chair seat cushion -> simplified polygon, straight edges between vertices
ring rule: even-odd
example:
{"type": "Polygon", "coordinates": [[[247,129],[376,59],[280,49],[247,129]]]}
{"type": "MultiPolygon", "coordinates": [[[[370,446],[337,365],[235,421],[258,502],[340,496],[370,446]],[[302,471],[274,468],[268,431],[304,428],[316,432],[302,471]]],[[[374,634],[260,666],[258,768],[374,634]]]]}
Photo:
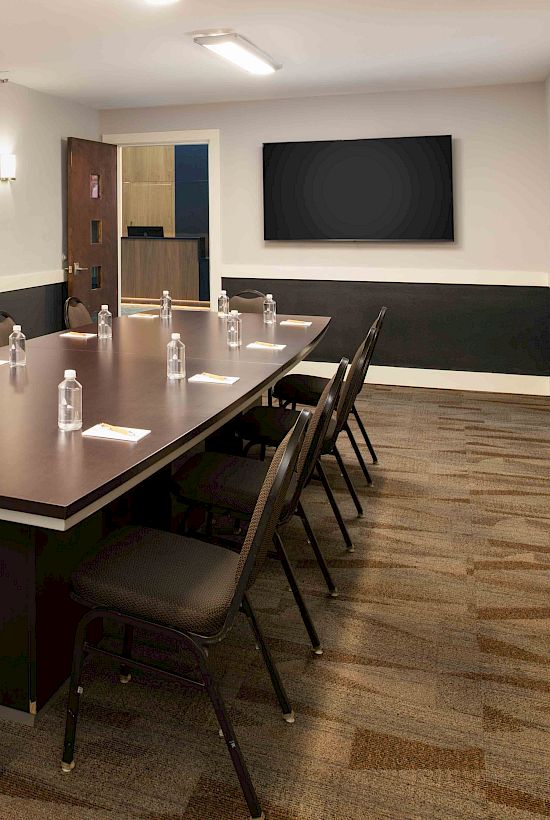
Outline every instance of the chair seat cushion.
{"type": "Polygon", "coordinates": [[[242,415],[238,421],[237,430],[240,437],[245,440],[276,447],[280,444],[299,418],[299,412],[278,407],[260,406],[254,406],[242,415]]]}
{"type": "MultiPolygon", "coordinates": [[[[196,454],[185,462],[172,479],[172,484],[175,494],[187,502],[209,505],[242,514],[247,517],[251,517],[269,467],[269,462],[219,453],[205,452],[196,454]]],[[[296,485],[296,476],[293,475],[280,518],[286,517],[296,485]]]]}
{"type": "Polygon", "coordinates": [[[114,533],[103,541],[99,552],[92,558],[84,562],[71,578],[75,595],[90,605],[111,608],[123,613],[187,632],[203,635],[214,635],[223,624],[235,591],[239,555],[229,550],[194,539],[143,527],[127,527],[114,533]]]}
{"type": "Polygon", "coordinates": [[[197,453],[185,462],[172,479],[172,484],[175,494],[188,501],[215,506],[251,515],[259,494],[269,466],[267,462],[216,452],[197,453]]]}
{"type": "Polygon", "coordinates": [[[277,383],[273,389],[273,394],[276,398],[284,401],[295,402],[300,404],[313,406],[317,404],[329,380],[323,377],[295,373],[286,375],[277,383]]]}

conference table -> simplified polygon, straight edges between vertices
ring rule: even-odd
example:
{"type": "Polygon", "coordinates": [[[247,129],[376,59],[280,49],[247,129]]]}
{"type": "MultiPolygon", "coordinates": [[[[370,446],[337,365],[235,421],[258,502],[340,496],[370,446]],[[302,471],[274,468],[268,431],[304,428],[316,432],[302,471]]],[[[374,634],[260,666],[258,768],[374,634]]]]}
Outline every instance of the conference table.
{"type": "MultiPolygon", "coordinates": [[[[174,311],[170,320],[161,319],[156,312],[114,319],[112,340],[57,333],[27,341],[27,367],[19,368],[0,367],[0,717],[30,724],[69,675],[75,626],[83,611],[70,597],[70,575],[84,558],[93,553],[99,539],[117,524],[133,522],[153,526],[170,526],[170,465],[261,397],[264,392],[312,351],[325,333],[331,319],[327,317],[279,316],[275,326],[264,325],[262,315],[242,314],[242,347],[233,350],[227,346],[225,321],[212,311],[174,311]],[[65,369],[74,369],[83,387],[83,431],[61,432],[57,425],[57,388],[65,369]],[[100,422],[152,431],[138,442],[86,438],[81,433],[100,422]],[[169,382],[166,375],[166,348],[172,332],[179,332],[186,347],[186,379],[169,382]],[[233,385],[188,382],[189,377],[203,372],[239,377],[233,385]],[[285,346],[280,350],[247,348],[255,340],[285,346]],[[310,326],[279,324],[288,318],[309,321],[310,326]]],[[[0,361],[8,359],[8,348],[0,348],[0,361]]],[[[96,333],[96,326],[86,326],[78,331],[96,333]]]]}

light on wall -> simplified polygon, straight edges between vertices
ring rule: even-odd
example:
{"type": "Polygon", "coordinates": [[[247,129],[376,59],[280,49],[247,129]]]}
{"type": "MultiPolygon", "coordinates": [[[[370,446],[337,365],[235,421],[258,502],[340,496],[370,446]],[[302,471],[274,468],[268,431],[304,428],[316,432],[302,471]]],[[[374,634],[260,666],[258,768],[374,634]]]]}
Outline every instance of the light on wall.
{"type": "Polygon", "coordinates": [[[194,42],[208,49],[252,74],[259,75],[271,74],[283,67],[278,64],[268,55],[245,38],[236,33],[223,33],[194,37],[194,42]]]}
{"type": "Polygon", "coordinates": [[[16,176],[16,154],[2,154],[0,157],[0,180],[4,181],[15,180],[16,176]]]}

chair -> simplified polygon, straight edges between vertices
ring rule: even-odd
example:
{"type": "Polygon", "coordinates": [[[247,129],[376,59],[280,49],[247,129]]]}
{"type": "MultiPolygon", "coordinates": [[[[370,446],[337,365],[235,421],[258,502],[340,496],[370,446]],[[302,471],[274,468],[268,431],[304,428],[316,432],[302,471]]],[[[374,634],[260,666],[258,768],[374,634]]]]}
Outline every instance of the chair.
{"type": "Polygon", "coordinates": [[[97,554],[83,563],[72,576],[73,598],[91,609],[80,619],[75,639],[61,770],[68,773],[75,767],[74,750],[80,698],[82,693],[81,681],[83,662],[86,655],[95,653],[115,659],[122,664],[121,671],[128,680],[130,668],[146,669],[172,681],[176,680],[188,687],[206,692],[209,696],[241,786],[251,817],[258,820],[264,816],[219,689],[209,667],[208,646],[223,641],[240,610],[246,615],[269,672],[285,721],[294,722],[294,715],[275,665],[254,614],[247,592],[255,577],[257,566],[272,540],[281,505],[285,498],[305,432],[308,415],[305,411],[276,452],[260,491],[241,552],[237,554],[222,547],[174,534],[142,527],[127,527],[114,533],[103,541],[97,554]],[[135,628],[176,638],[193,657],[197,674],[192,677],[164,670],[132,658],[132,637],[135,628]],[[86,640],[87,627],[94,621],[106,617],[124,626],[123,652],[118,653],[93,645],[86,640]]]}
{"type": "MultiPolygon", "coordinates": [[[[245,457],[212,452],[205,452],[193,455],[173,477],[173,489],[176,496],[192,509],[197,506],[207,507],[207,531],[211,532],[213,509],[231,513],[238,521],[251,516],[256,498],[269,468],[265,461],[252,460],[245,457]]],[[[338,594],[301,500],[302,491],[308,483],[319,456],[332,415],[336,405],[347,366],[347,360],[343,358],[334,376],[328,383],[318,403],[308,427],[289,488],[289,493],[283,504],[275,532],[275,545],[276,553],[282,564],[316,654],[322,654],[320,641],[300,591],[286,553],[281,534],[282,528],[296,515],[301,521],[332,598],[338,594]]]]}
{"type": "MultiPolygon", "coordinates": [[[[351,441],[352,435],[347,421],[352,406],[363,383],[363,377],[375,335],[375,330],[372,326],[368,335],[356,352],[340,394],[335,417],[330,421],[320,455],[327,454],[334,455],[356,508],[359,516],[363,514],[362,506],[337,446],[337,439],[344,429],[351,441]]],[[[252,445],[260,444],[262,456],[266,447],[277,447],[288,430],[297,419],[299,412],[279,406],[255,406],[242,415],[235,426],[237,434],[249,443],[244,450],[246,454],[252,445]]],[[[317,475],[323,486],[349,552],[354,550],[353,543],[342,516],[319,455],[316,466],[317,475]]],[[[372,483],[358,447],[356,453],[361,462],[368,484],[372,483]]]]}
{"type": "Polygon", "coordinates": [[[65,302],[64,309],[65,327],[70,330],[92,323],[92,318],[87,308],[83,302],[76,297],[69,297],[65,302]]]}
{"type": "MultiPolygon", "coordinates": [[[[291,405],[292,409],[296,409],[296,404],[314,406],[329,379],[321,377],[302,374],[288,374],[279,381],[272,390],[272,395],[284,406],[291,405]]],[[[378,463],[378,458],[354,403],[351,409],[351,413],[356,421],[374,464],[378,463]]],[[[387,307],[382,307],[377,318],[371,327],[376,329],[371,352],[372,357],[384,320],[387,311],[387,307]]],[[[370,364],[370,358],[366,365],[365,378],[370,364]]]]}
{"type": "Polygon", "coordinates": [[[9,341],[9,336],[11,335],[15,321],[9,314],[3,311],[0,311],[0,347],[8,345],[9,341]]]}
{"type": "Polygon", "coordinates": [[[229,298],[229,310],[237,310],[242,313],[252,313],[263,314],[263,303],[266,295],[256,290],[244,290],[229,298]]]}

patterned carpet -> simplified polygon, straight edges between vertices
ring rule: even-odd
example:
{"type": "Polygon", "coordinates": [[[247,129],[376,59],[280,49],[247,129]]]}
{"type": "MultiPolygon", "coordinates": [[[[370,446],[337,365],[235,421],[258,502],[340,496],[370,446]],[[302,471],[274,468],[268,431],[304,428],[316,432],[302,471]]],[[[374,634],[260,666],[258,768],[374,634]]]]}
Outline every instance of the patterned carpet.
{"type": "MultiPolygon", "coordinates": [[[[338,585],[340,598],[327,599],[318,570],[305,551],[299,526],[288,527],[286,540],[324,643],[325,653],[318,658],[309,651],[304,630],[277,562],[270,562],[251,595],[284,677],[298,718],[291,727],[281,719],[265,672],[245,622],[239,622],[226,643],[210,653],[268,820],[342,820],[346,818],[550,818],[550,406],[549,399],[369,386],[361,399],[362,413],[381,460],[372,470],[375,486],[367,491],[347,447],[342,447],[365,504],[365,517],[358,520],[333,466],[330,473],[356,545],[356,553],[347,555],[320,489],[309,487],[304,499],[338,585]]],[[[124,820],[242,820],[246,807],[206,698],[138,672],[129,686],[118,685],[115,672],[101,659],[87,665],[75,771],[66,776],[59,770],[65,690],[32,729],[0,723],[0,817],[4,820],[124,820]]],[[[144,656],[170,660],[169,648],[154,644],[142,646],[144,656]]]]}

